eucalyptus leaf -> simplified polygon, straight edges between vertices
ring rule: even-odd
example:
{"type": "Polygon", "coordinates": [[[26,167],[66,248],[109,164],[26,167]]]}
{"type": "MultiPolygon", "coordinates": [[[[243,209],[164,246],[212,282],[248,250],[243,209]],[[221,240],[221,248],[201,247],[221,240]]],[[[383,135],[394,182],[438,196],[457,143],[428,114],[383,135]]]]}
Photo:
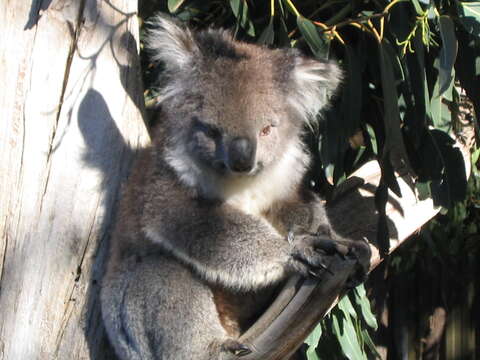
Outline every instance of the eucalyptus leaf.
{"type": "Polygon", "coordinates": [[[168,0],[168,9],[170,12],[171,13],[176,13],[183,4],[186,1],[184,0],[168,0]]]}
{"type": "Polygon", "coordinates": [[[440,51],[439,90],[438,96],[441,96],[447,89],[451,87],[454,77],[454,69],[453,69],[457,55],[458,49],[458,44],[455,32],[455,27],[452,20],[449,16],[443,15],[439,17],[439,24],[442,41],[442,47],[440,51]]]}
{"type": "MultiPolygon", "coordinates": [[[[452,97],[453,85],[453,81],[450,82],[448,88],[441,93],[441,75],[433,79],[434,85],[432,93],[432,97],[430,101],[430,107],[432,119],[435,128],[441,129],[447,132],[451,130],[452,122],[452,115],[447,103],[445,103],[444,99],[452,97]]],[[[440,74],[442,70],[441,69],[441,59],[437,57],[434,61],[434,67],[438,72],[440,74]]],[[[454,71],[452,68],[452,74],[454,71]]]]}
{"type": "Polygon", "coordinates": [[[249,16],[248,5],[246,0],[230,0],[230,5],[233,12],[238,22],[241,26],[247,33],[249,35],[253,37],[255,36],[255,29],[252,21],[249,16]]]}
{"type": "Polygon", "coordinates": [[[382,359],[381,355],[379,354],[375,345],[368,331],[364,329],[362,331],[362,336],[365,344],[373,355],[373,358],[378,359],[382,359]]]}
{"type": "Polygon", "coordinates": [[[443,165],[442,177],[438,180],[432,181],[431,187],[434,204],[437,206],[451,207],[455,202],[463,200],[466,194],[467,181],[466,176],[465,165],[462,154],[459,149],[455,145],[455,141],[447,134],[439,130],[433,129],[430,132],[433,140],[440,153],[442,159],[443,165]]]}
{"type": "Polygon", "coordinates": [[[384,98],[383,100],[385,135],[385,144],[382,150],[382,157],[386,156],[390,156],[395,167],[400,166],[409,166],[409,164],[401,131],[400,120],[400,114],[398,106],[398,95],[396,87],[396,79],[393,64],[397,63],[396,57],[390,44],[383,40],[379,45],[379,51],[382,89],[384,98]]]}
{"type": "Polygon", "coordinates": [[[336,316],[332,317],[333,332],[336,336],[340,344],[342,351],[347,359],[352,360],[367,360],[366,354],[363,352],[359,342],[357,336],[353,322],[351,317],[347,315],[346,317],[336,316]]]}
{"type": "Polygon", "coordinates": [[[412,0],[412,4],[414,5],[415,10],[417,14],[417,16],[422,16],[424,13],[424,11],[421,5],[420,4],[419,0],[412,0]]]}
{"type": "Polygon", "coordinates": [[[377,330],[378,326],[377,321],[373,313],[372,314],[370,303],[367,296],[366,297],[366,293],[363,283],[355,288],[354,294],[356,304],[360,307],[362,317],[366,324],[372,329],[377,330]]]}
{"type": "Polygon", "coordinates": [[[362,75],[364,67],[363,58],[356,52],[354,48],[349,45],[345,45],[346,59],[346,79],[342,94],[342,116],[344,133],[346,137],[352,136],[360,127],[362,103],[362,75]]]}
{"type": "Polygon", "coordinates": [[[271,18],[268,25],[267,26],[262,32],[257,42],[260,44],[272,45],[274,43],[274,39],[275,35],[274,28],[273,18],[271,18]]]}
{"type": "Polygon", "coordinates": [[[307,352],[306,352],[308,359],[309,360],[320,360],[319,356],[317,354],[316,350],[320,339],[322,334],[322,328],[321,324],[318,324],[315,328],[305,340],[305,342],[308,346],[307,352]]]}
{"type": "Polygon", "coordinates": [[[369,136],[370,142],[372,149],[373,153],[376,155],[378,155],[378,146],[375,132],[373,128],[370,124],[366,123],[365,125],[367,132],[369,136]]]}
{"type": "Polygon", "coordinates": [[[357,318],[357,314],[348,296],[344,296],[338,303],[338,308],[345,313],[345,316],[349,315],[353,318],[355,319],[357,318]]]}
{"type": "Polygon", "coordinates": [[[305,40],[316,57],[324,57],[324,54],[327,53],[328,45],[323,37],[319,35],[317,28],[311,21],[300,15],[297,18],[297,25],[305,40]]]}

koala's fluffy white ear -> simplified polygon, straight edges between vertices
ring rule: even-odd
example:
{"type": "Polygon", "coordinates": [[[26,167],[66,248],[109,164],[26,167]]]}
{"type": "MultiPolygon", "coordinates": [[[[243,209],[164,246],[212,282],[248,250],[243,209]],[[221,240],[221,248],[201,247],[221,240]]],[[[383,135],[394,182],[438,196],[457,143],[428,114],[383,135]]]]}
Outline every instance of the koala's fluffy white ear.
{"type": "Polygon", "coordinates": [[[151,54],[151,58],[155,61],[163,61],[168,69],[173,70],[179,70],[189,63],[199,52],[198,47],[192,35],[191,31],[174,20],[158,14],[154,19],[148,22],[149,28],[146,38],[146,45],[151,54]]]}
{"type": "Polygon", "coordinates": [[[342,72],[336,63],[331,61],[310,59],[302,56],[296,56],[292,74],[293,80],[296,85],[295,98],[292,100],[297,108],[308,118],[314,117],[328,102],[327,97],[327,91],[331,95],[337,88],[342,79],[342,72]]]}

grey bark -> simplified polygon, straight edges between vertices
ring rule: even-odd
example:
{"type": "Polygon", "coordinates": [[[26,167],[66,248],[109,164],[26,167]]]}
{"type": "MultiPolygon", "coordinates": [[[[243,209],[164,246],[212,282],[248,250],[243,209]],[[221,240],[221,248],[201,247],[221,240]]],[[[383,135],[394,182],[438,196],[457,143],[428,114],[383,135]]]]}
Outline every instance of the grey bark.
{"type": "Polygon", "coordinates": [[[97,304],[99,278],[106,249],[106,234],[111,221],[118,190],[137,148],[148,142],[148,134],[142,120],[142,92],[138,64],[138,27],[136,15],[136,2],[127,0],[7,1],[0,2],[0,72],[2,121],[0,129],[0,359],[86,359],[102,357],[104,336],[97,304]]]}

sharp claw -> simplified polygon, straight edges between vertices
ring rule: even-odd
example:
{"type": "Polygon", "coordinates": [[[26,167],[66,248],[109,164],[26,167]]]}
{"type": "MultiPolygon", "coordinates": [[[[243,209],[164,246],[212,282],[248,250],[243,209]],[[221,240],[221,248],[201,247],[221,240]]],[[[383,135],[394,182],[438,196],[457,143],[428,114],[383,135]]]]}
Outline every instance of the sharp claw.
{"type": "Polygon", "coordinates": [[[239,348],[235,349],[233,352],[234,355],[240,357],[245,356],[253,352],[246,346],[244,345],[239,345],[239,348]]]}
{"type": "MultiPolygon", "coordinates": [[[[309,272],[309,274],[316,278],[321,278],[321,272],[318,270],[311,270],[311,269],[307,272],[309,272]]],[[[319,268],[333,276],[334,275],[332,271],[326,266],[322,264],[322,265],[319,266],[319,268]]]]}

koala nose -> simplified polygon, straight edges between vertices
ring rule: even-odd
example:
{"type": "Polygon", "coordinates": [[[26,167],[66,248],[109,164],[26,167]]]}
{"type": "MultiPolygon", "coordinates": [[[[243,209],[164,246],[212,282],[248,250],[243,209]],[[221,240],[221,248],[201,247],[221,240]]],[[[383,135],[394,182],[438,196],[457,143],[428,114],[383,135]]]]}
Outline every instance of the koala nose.
{"type": "Polygon", "coordinates": [[[254,165],[255,155],[255,144],[247,138],[243,137],[239,137],[232,140],[229,149],[229,165],[232,170],[238,172],[248,172],[253,169],[254,165]]]}

